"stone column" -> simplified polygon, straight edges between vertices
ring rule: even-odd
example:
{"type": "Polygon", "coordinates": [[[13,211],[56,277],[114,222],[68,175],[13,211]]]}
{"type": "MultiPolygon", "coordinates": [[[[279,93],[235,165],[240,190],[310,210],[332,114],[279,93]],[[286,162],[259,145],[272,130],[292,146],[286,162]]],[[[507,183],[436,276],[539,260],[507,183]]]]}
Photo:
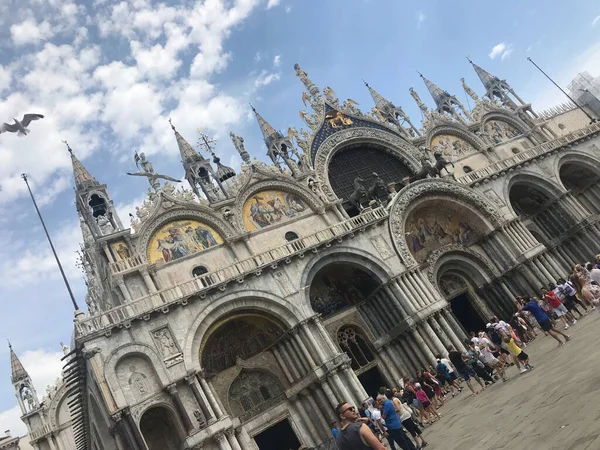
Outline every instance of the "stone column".
{"type": "Polygon", "coordinates": [[[315,362],[312,356],[308,350],[303,340],[299,335],[299,329],[296,327],[291,330],[295,340],[306,360],[310,368],[310,369],[314,369],[316,366],[315,362]]]}
{"type": "Polygon", "coordinates": [[[296,352],[293,346],[291,341],[289,340],[289,336],[284,337],[283,344],[286,350],[286,355],[294,372],[298,373],[300,379],[306,373],[305,369],[300,361],[301,355],[296,352]]]}
{"type": "Polygon", "coordinates": [[[294,379],[291,374],[286,364],[285,364],[279,351],[276,344],[271,349],[271,351],[285,375],[289,382],[293,383],[294,379]]]}
{"type": "Polygon", "coordinates": [[[306,403],[308,403],[310,409],[313,413],[311,417],[314,421],[319,423],[319,431],[321,431],[318,436],[323,437],[325,430],[330,430],[329,424],[329,420],[324,417],[322,413],[321,409],[315,400],[313,394],[310,389],[306,389],[299,394],[304,397],[306,403]]]}
{"type": "MultiPolygon", "coordinates": [[[[320,365],[324,364],[327,358],[323,349],[315,337],[313,333],[310,329],[307,321],[303,321],[301,324],[301,329],[304,339],[307,339],[309,343],[312,348],[316,353],[318,358],[318,362],[320,365]]],[[[323,344],[327,345],[327,343],[322,339],[323,344]]]]}
{"type": "Polygon", "coordinates": [[[432,352],[429,347],[424,341],[420,334],[415,330],[411,330],[410,333],[412,337],[415,341],[422,356],[425,360],[431,364],[436,362],[435,356],[432,352]]]}
{"type": "Polygon", "coordinates": [[[444,330],[443,330],[439,320],[440,316],[440,312],[436,312],[433,317],[430,318],[430,324],[433,329],[440,340],[442,344],[443,348],[441,355],[445,357],[448,353],[447,348],[451,345],[453,345],[453,341],[451,339],[444,330]]]}
{"type": "Polygon", "coordinates": [[[140,449],[134,436],[132,430],[130,430],[129,425],[123,416],[123,411],[119,411],[111,416],[113,421],[115,422],[117,435],[121,437],[125,442],[126,448],[134,450],[141,450],[140,449]]]}
{"type": "Polygon", "coordinates": [[[132,302],[132,298],[129,292],[122,276],[115,277],[115,279],[117,283],[119,288],[125,299],[127,303],[131,303],[132,302]]]}
{"type": "Polygon", "coordinates": [[[405,360],[403,355],[398,349],[398,344],[395,342],[391,342],[387,349],[387,352],[391,358],[401,377],[409,370],[409,366],[405,360]]]}
{"type": "Polygon", "coordinates": [[[394,279],[390,282],[389,286],[391,293],[397,298],[399,302],[403,304],[403,308],[408,316],[413,314],[417,309],[416,305],[413,302],[409,297],[407,291],[403,291],[400,287],[398,283],[398,279],[394,279]]]}
{"type": "MultiPolygon", "coordinates": [[[[452,315],[447,310],[443,310],[441,316],[440,314],[439,320],[440,324],[452,342],[455,349],[461,351],[465,349],[460,336],[454,329],[454,328],[449,321],[449,317],[452,315]]],[[[462,335],[462,329],[461,332],[462,335]]]]}
{"type": "Polygon", "coordinates": [[[332,371],[331,376],[332,380],[337,389],[344,398],[337,403],[339,403],[343,400],[349,402],[355,400],[345,385],[343,384],[337,371],[332,371]]]}
{"type": "MultiPolygon", "coordinates": [[[[374,300],[376,300],[377,304],[381,305],[381,311],[386,315],[388,320],[392,323],[399,323],[402,319],[396,308],[396,307],[384,293],[381,290],[374,295],[374,300]]],[[[393,328],[393,326],[389,328],[393,328]]]]}
{"type": "Polygon", "coordinates": [[[132,417],[129,408],[123,410],[125,420],[132,434],[136,444],[136,447],[140,450],[147,450],[147,446],[143,437],[140,430],[132,417]]]}
{"type": "Polygon", "coordinates": [[[379,359],[388,370],[392,378],[397,382],[400,375],[395,365],[392,361],[389,351],[389,343],[380,348],[379,359]]]}
{"type": "Polygon", "coordinates": [[[235,434],[235,430],[231,428],[231,429],[226,430],[225,433],[228,442],[232,450],[242,450],[241,446],[236,435],[235,434]]]}
{"type": "Polygon", "coordinates": [[[50,447],[50,450],[57,450],[56,443],[55,445],[54,438],[54,434],[52,433],[47,436],[47,440],[50,447]]]}
{"type": "Polygon", "coordinates": [[[296,366],[293,362],[292,355],[288,352],[287,347],[284,342],[280,342],[273,347],[277,349],[278,353],[281,357],[284,362],[284,366],[288,366],[288,370],[292,376],[292,379],[295,381],[301,378],[300,373],[296,366]]]}
{"type": "Polygon", "coordinates": [[[391,303],[395,306],[400,316],[400,320],[404,320],[408,315],[406,308],[402,303],[400,299],[395,293],[390,286],[391,284],[395,284],[392,279],[389,284],[384,286],[383,290],[385,294],[388,298],[391,303]]]}
{"type": "Polygon", "coordinates": [[[308,432],[307,436],[310,440],[313,445],[315,442],[315,438],[319,435],[314,425],[310,415],[308,414],[306,409],[303,403],[301,396],[298,394],[294,403],[295,406],[298,410],[300,416],[308,432]]]}
{"type": "Polygon", "coordinates": [[[335,408],[339,402],[330,385],[329,384],[328,380],[324,377],[320,379],[321,386],[332,408],[335,408]]]}
{"type": "Polygon", "coordinates": [[[522,252],[526,251],[526,248],[523,242],[519,239],[518,238],[510,226],[512,224],[506,224],[503,229],[504,233],[508,236],[518,251],[522,253],[522,252]]]}
{"type": "Polygon", "coordinates": [[[216,398],[212,390],[209,385],[208,381],[203,377],[199,377],[200,382],[202,389],[204,393],[207,397],[210,405],[217,416],[217,419],[221,419],[224,415],[216,398]]]}
{"type": "MultiPolygon", "coordinates": [[[[491,241],[503,252],[505,256],[507,261],[511,264],[515,261],[514,253],[509,249],[504,241],[503,237],[503,233],[494,233],[491,237],[491,241]]],[[[505,233],[504,236],[509,237],[505,233]]]]}
{"type": "Polygon", "coordinates": [[[326,329],[319,315],[311,317],[320,334],[324,342],[326,342],[329,348],[332,355],[338,354],[340,351],[331,336],[326,329]]]}
{"type": "Polygon", "coordinates": [[[350,363],[347,362],[342,365],[342,372],[345,376],[350,388],[351,392],[353,392],[360,403],[369,397],[364,388],[351,368],[350,363]]]}
{"type": "Polygon", "coordinates": [[[407,277],[413,285],[421,298],[423,302],[424,306],[430,305],[431,301],[429,297],[423,287],[420,285],[414,272],[409,272],[407,277]]]}
{"type": "Polygon", "coordinates": [[[255,450],[255,446],[252,439],[244,427],[241,427],[236,430],[236,434],[239,442],[243,450],[255,450]]]}
{"type": "Polygon", "coordinates": [[[407,368],[409,374],[411,373],[415,373],[418,369],[420,365],[418,360],[410,349],[411,344],[407,342],[405,335],[401,340],[397,340],[397,343],[409,364],[407,368]]]}
{"type": "Polygon", "coordinates": [[[557,277],[556,274],[551,274],[550,271],[553,268],[550,265],[550,270],[546,267],[546,262],[543,257],[544,256],[540,254],[534,259],[534,263],[538,266],[539,270],[545,275],[549,282],[555,281],[557,277]]]}
{"type": "Polygon", "coordinates": [[[155,293],[157,292],[157,288],[148,271],[147,268],[143,268],[139,270],[141,274],[150,293],[155,293]]]}
{"type": "Polygon", "coordinates": [[[362,317],[366,320],[369,325],[373,327],[378,334],[382,334],[386,333],[386,330],[380,322],[378,318],[370,308],[370,306],[363,302],[359,304],[357,308],[362,317]]]}
{"type": "Polygon", "coordinates": [[[425,320],[422,323],[423,328],[426,333],[432,341],[437,351],[436,353],[444,354],[446,352],[445,347],[431,325],[434,321],[434,317],[430,317],[425,320]]]}
{"type": "Polygon", "coordinates": [[[412,284],[409,280],[407,273],[403,273],[397,280],[398,283],[403,290],[408,293],[408,297],[413,300],[413,301],[416,306],[416,310],[420,310],[421,308],[425,307],[425,303],[421,300],[420,296],[412,284]]]}
{"type": "Polygon", "coordinates": [[[196,400],[206,420],[209,425],[215,422],[216,420],[209,410],[207,406],[207,401],[202,395],[199,388],[197,379],[195,374],[191,374],[184,379],[189,385],[196,400]]]}
{"type": "Polygon", "coordinates": [[[232,450],[231,446],[230,446],[224,433],[222,432],[218,432],[220,433],[217,433],[213,436],[217,443],[219,448],[219,450],[232,450]]]}
{"type": "Polygon", "coordinates": [[[175,384],[170,384],[172,385],[167,386],[167,390],[174,402],[177,413],[188,435],[194,427],[181,400],[180,396],[175,384]]]}

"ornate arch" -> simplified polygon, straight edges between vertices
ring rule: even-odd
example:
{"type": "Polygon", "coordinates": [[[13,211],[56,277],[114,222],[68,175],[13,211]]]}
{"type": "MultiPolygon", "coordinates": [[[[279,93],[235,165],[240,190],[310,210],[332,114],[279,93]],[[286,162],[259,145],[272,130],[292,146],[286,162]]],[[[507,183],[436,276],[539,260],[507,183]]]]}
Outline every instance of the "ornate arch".
{"type": "Polygon", "coordinates": [[[317,213],[322,213],[324,209],[323,201],[320,199],[304,185],[291,180],[277,179],[267,179],[269,180],[259,181],[255,183],[251,183],[241,189],[237,196],[235,201],[234,212],[235,223],[239,230],[248,231],[243,223],[242,210],[248,199],[253,195],[266,190],[275,190],[282,191],[296,195],[307,203],[311,210],[317,213]]]}
{"type": "Polygon", "coordinates": [[[228,389],[227,394],[228,409],[243,422],[261,413],[272,406],[273,402],[280,400],[285,396],[284,385],[279,377],[267,369],[258,368],[254,369],[240,368],[228,389]]]}
{"type": "Polygon", "coordinates": [[[425,144],[428,151],[431,147],[432,141],[435,137],[442,135],[451,135],[464,140],[474,147],[476,151],[482,152],[486,150],[489,146],[480,138],[466,128],[454,123],[450,124],[445,123],[436,126],[427,133],[425,144]]]}
{"type": "Polygon", "coordinates": [[[560,175],[560,171],[563,165],[568,164],[578,164],[600,176],[600,169],[598,165],[598,157],[592,154],[582,152],[578,150],[577,153],[571,152],[562,154],[560,158],[556,158],[553,162],[553,169],[556,179],[560,182],[562,187],[566,190],[567,189],[564,185],[560,175]]]}
{"type": "Polygon", "coordinates": [[[530,131],[530,127],[521,119],[517,116],[510,113],[504,110],[493,110],[483,115],[480,121],[480,131],[485,133],[485,124],[491,120],[498,120],[507,123],[515,128],[520,131],[523,136],[530,131]]]}
{"type": "Polygon", "coordinates": [[[410,266],[417,264],[408,247],[406,240],[405,222],[412,205],[420,199],[432,196],[440,196],[449,198],[453,202],[460,204],[470,209],[476,214],[492,229],[499,227],[505,220],[499,210],[485,197],[478,192],[457,183],[440,179],[426,179],[411,184],[402,190],[393,200],[389,210],[390,222],[390,231],[396,250],[406,264],[410,266]]]}
{"type": "Polygon", "coordinates": [[[330,185],[328,171],[329,164],[335,153],[342,149],[351,145],[364,143],[379,144],[383,149],[396,157],[405,164],[414,173],[418,172],[421,166],[419,161],[421,156],[417,148],[399,136],[393,133],[373,128],[357,127],[340,131],[328,137],[319,147],[315,155],[314,164],[315,172],[325,194],[331,200],[338,199],[330,185]]]}
{"type": "Polygon", "coordinates": [[[518,183],[529,185],[543,193],[550,198],[556,198],[563,195],[567,192],[562,185],[548,179],[549,177],[545,178],[540,174],[529,169],[525,169],[507,176],[504,186],[503,196],[505,203],[510,209],[515,217],[520,216],[514,209],[510,200],[510,192],[513,186],[518,183]]]}
{"type": "MultiPolygon", "coordinates": [[[[216,215],[213,210],[202,206],[193,207],[180,205],[172,205],[168,211],[157,214],[149,221],[145,223],[139,233],[135,246],[138,253],[146,260],[147,247],[153,235],[164,225],[175,220],[193,219],[206,224],[218,232],[226,244],[232,240],[236,233],[227,223],[216,215]]],[[[164,203],[162,202],[157,208],[161,208],[164,203]]]]}
{"type": "Polygon", "coordinates": [[[109,386],[115,398],[116,403],[119,407],[123,407],[127,404],[116,374],[116,368],[119,361],[128,356],[143,356],[149,360],[163,387],[171,383],[171,379],[165,367],[162,359],[157,353],[155,349],[149,345],[140,343],[130,343],[119,347],[112,351],[104,363],[104,375],[109,386]]]}
{"type": "Polygon", "coordinates": [[[187,370],[202,370],[201,363],[199,356],[201,346],[212,326],[225,316],[241,311],[248,311],[272,316],[279,320],[285,327],[292,328],[305,318],[295,306],[286,300],[269,292],[256,290],[248,290],[244,291],[232,292],[207,305],[197,316],[186,334],[183,351],[184,355],[184,363],[187,370]]]}
{"type": "Polygon", "coordinates": [[[499,272],[485,255],[469,247],[454,244],[450,244],[440,248],[430,253],[425,262],[427,266],[427,274],[428,278],[433,285],[437,286],[439,291],[442,292],[438,284],[438,272],[441,266],[446,262],[453,259],[458,258],[472,266],[474,269],[483,274],[487,281],[491,281],[492,279],[500,276],[499,272]]]}
{"type": "Polygon", "coordinates": [[[58,416],[60,412],[60,408],[64,402],[64,401],[68,400],[68,394],[66,384],[63,382],[59,387],[52,398],[48,407],[48,416],[50,420],[50,427],[55,430],[59,427],[59,423],[58,416]]]}

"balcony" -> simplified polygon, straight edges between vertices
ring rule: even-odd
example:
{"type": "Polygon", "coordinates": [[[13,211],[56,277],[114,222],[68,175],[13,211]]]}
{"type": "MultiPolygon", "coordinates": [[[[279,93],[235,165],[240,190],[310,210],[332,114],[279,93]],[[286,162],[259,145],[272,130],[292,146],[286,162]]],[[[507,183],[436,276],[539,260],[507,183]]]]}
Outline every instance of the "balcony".
{"type": "Polygon", "coordinates": [[[161,310],[166,311],[170,305],[187,302],[189,297],[197,295],[201,297],[211,289],[219,288],[223,290],[229,282],[241,280],[245,277],[254,273],[258,274],[264,269],[275,266],[281,262],[288,262],[294,256],[301,255],[310,251],[316,252],[318,247],[330,245],[333,241],[380,222],[388,218],[388,213],[384,208],[380,207],[331,226],[325,229],[308,236],[300,238],[242,261],[237,262],[221,269],[216,270],[179,284],[162,290],[79,321],[75,323],[77,337],[82,337],[103,331],[108,331],[114,327],[129,326],[131,320],[147,315],[154,311],[161,310]]]}
{"type": "Polygon", "coordinates": [[[113,275],[122,272],[132,269],[145,264],[144,259],[139,255],[135,255],[135,256],[117,261],[115,262],[111,262],[109,266],[110,270],[113,275]]]}
{"type": "Polygon", "coordinates": [[[586,127],[568,134],[559,138],[544,143],[506,159],[494,163],[490,165],[457,178],[458,182],[464,184],[474,184],[484,179],[508,170],[525,163],[535,158],[553,151],[587,137],[600,131],[600,123],[597,122],[586,127]]]}

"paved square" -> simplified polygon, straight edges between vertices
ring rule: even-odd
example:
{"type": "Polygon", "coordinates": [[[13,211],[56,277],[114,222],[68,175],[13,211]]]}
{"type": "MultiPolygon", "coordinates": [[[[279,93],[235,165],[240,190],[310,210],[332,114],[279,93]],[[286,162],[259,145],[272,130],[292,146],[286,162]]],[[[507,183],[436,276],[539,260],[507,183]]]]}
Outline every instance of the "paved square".
{"type": "Polygon", "coordinates": [[[596,450],[600,448],[600,314],[596,309],[568,331],[573,339],[560,349],[553,338],[540,335],[536,341],[525,349],[535,370],[520,376],[514,366],[507,370],[509,381],[497,383],[474,397],[465,385],[463,393],[448,402],[441,410],[443,418],[425,430],[424,435],[431,449],[458,450],[527,449],[596,450]]]}

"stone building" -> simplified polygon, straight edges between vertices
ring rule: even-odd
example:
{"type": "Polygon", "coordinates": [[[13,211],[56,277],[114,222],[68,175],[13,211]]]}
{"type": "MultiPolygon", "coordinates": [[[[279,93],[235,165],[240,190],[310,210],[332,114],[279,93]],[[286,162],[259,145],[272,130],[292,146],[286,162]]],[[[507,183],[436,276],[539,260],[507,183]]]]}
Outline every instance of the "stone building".
{"type": "MultiPolygon", "coordinates": [[[[299,112],[308,129],[279,132],[255,110],[271,164],[252,159],[240,136],[230,135],[244,162],[238,175],[215,156],[212,162],[201,155],[172,127],[192,193],[166,182],[142,153],[135,159],[150,184],[148,196],[128,228],[117,215],[108,188],[93,177],[72,152],[77,204],[83,236],[83,260],[88,280],[88,313],[76,313],[73,357],[81,369],[69,440],[60,441],[59,421],[43,410],[60,411],[67,394],[58,392],[52,406],[26,405],[19,395],[35,449],[146,449],[265,450],[327,445],[334,406],[343,399],[359,404],[382,385],[395,385],[401,377],[429,365],[451,345],[461,348],[467,331],[481,329],[491,315],[506,317],[515,310],[514,299],[568,274],[573,264],[589,260],[598,252],[600,197],[598,189],[600,126],[574,105],[564,105],[549,114],[538,115],[507,83],[472,63],[483,85],[482,96],[462,82],[474,108],[465,108],[457,98],[423,77],[434,104],[430,109],[413,88],[409,90],[425,117],[420,128],[402,110],[367,84],[376,106],[366,114],[353,99],[339,100],[332,88],[319,89],[297,64],[294,68],[305,89],[302,98],[306,109],[299,112]]],[[[33,389],[25,373],[13,374],[15,390],[33,389]]],[[[212,142],[204,136],[204,147],[213,154],[212,142]]]]}

